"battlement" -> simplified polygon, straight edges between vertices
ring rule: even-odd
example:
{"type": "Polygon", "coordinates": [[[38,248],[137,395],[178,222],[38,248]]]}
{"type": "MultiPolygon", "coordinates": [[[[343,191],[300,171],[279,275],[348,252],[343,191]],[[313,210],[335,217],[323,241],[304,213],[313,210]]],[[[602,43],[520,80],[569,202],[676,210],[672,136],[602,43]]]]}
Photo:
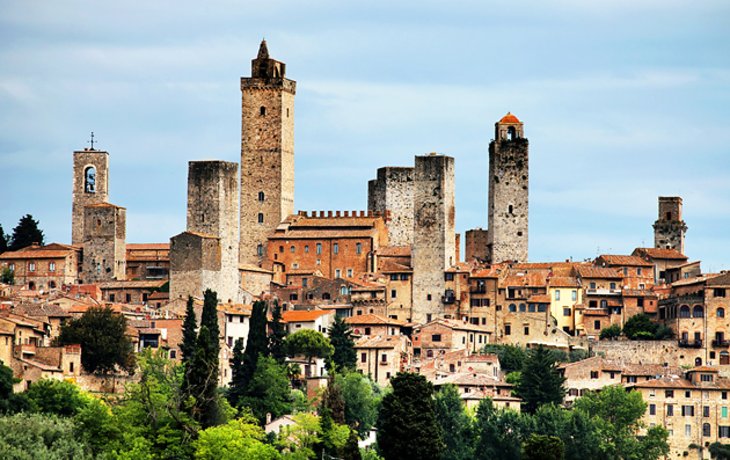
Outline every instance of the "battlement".
{"type": "Polygon", "coordinates": [[[355,210],[351,211],[330,210],[326,211],[322,210],[319,211],[298,211],[297,215],[300,217],[311,218],[325,218],[329,219],[336,218],[377,218],[381,217],[388,221],[391,215],[390,211],[355,210]]]}

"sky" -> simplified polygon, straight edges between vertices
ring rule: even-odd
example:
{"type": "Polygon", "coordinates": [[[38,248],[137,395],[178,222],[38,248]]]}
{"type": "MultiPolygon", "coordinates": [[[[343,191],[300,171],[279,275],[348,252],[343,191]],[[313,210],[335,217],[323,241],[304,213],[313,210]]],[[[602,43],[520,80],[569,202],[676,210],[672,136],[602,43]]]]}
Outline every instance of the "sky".
{"type": "Polygon", "coordinates": [[[683,196],[687,255],[712,273],[730,267],[730,2],[723,0],[674,0],[440,1],[166,1],[132,2],[0,0],[0,222],[7,234],[27,212],[39,220],[47,241],[70,243],[72,152],[88,146],[89,132],[95,132],[96,148],[110,152],[110,202],[127,208],[127,242],[162,242],[185,229],[187,161],[205,159],[240,160],[240,76],[248,76],[261,39],[265,37],[272,58],[287,63],[287,77],[297,81],[295,109],[296,210],[359,210],[367,207],[367,183],[381,166],[413,166],[414,156],[436,151],[456,158],[456,231],[487,226],[488,147],[496,121],[510,110],[525,123],[525,134],[530,141],[530,209],[529,250],[531,261],[582,260],[606,253],[629,254],[635,247],[652,246],[658,196],[683,196]]]}

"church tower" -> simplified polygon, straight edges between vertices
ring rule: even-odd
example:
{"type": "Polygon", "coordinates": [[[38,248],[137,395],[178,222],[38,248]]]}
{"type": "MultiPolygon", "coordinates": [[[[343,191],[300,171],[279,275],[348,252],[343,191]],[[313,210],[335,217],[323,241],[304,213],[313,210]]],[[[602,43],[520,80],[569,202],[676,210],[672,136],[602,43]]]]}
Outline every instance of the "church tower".
{"type": "Polygon", "coordinates": [[[685,234],[687,230],[686,224],[682,219],[682,211],[683,201],[681,197],[658,197],[658,220],[653,224],[655,239],[654,244],[656,248],[675,249],[684,255],[684,248],[685,234]]]}
{"type": "Polygon", "coordinates": [[[294,102],[296,82],[285,78],[285,64],[270,58],[266,43],[262,41],[256,58],[251,61],[251,77],[241,77],[242,107],[240,232],[240,263],[259,264],[265,257],[267,237],[282,221],[294,212],[294,102]]]}
{"type": "Polygon", "coordinates": [[[89,205],[104,203],[108,201],[109,155],[107,151],[96,150],[92,147],[73,152],[73,178],[72,201],[72,245],[82,245],[84,241],[84,208],[89,205]]]}
{"type": "Polygon", "coordinates": [[[495,138],[491,142],[489,148],[489,194],[487,251],[489,263],[497,263],[505,261],[528,262],[528,200],[529,192],[528,141],[524,136],[523,124],[514,114],[508,113],[495,124],[495,138]]]}

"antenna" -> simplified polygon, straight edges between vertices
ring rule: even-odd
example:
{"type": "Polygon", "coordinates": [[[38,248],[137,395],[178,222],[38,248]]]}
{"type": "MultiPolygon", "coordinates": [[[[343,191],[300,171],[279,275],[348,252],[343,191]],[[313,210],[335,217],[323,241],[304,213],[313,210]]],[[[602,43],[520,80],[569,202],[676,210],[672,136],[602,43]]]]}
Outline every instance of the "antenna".
{"type": "Polygon", "coordinates": [[[90,149],[93,150],[94,150],[94,133],[93,130],[90,134],[90,142],[89,140],[90,145],[90,149]]]}

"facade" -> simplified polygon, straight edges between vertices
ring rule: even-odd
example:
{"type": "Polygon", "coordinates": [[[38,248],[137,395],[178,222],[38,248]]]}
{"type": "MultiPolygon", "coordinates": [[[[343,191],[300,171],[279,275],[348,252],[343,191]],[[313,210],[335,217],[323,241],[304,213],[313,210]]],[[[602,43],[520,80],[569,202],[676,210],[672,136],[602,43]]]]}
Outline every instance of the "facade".
{"type": "Polygon", "coordinates": [[[109,164],[109,156],[108,152],[91,148],[73,152],[73,177],[72,200],[72,245],[83,245],[84,234],[84,208],[89,205],[103,203],[108,201],[109,164]]]}
{"type": "Polygon", "coordinates": [[[189,165],[188,180],[188,198],[187,231],[171,238],[170,253],[171,274],[170,279],[170,299],[187,298],[188,296],[201,297],[204,289],[211,289],[217,293],[219,299],[223,302],[231,301],[235,303],[239,299],[240,284],[238,244],[238,164],[221,161],[190,161],[189,165]]]}
{"type": "Polygon", "coordinates": [[[679,253],[684,254],[684,248],[685,234],[687,230],[687,225],[682,219],[682,197],[658,197],[658,218],[654,225],[654,242],[655,248],[676,249],[679,253]]]}
{"type": "Polygon", "coordinates": [[[240,259],[242,263],[260,264],[266,255],[267,236],[288,216],[294,213],[294,100],[297,83],[285,77],[286,64],[269,58],[266,42],[262,41],[257,58],[252,60],[250,77],[241,77],[242,107],[240,216],[240,259]]]}
{"type": "Polygon", "coordinates": [[[368,182],[368,211],[375,211],[383,213],[389,213],[390,217],[388,224],[388,235],[389,243],[393,246],[409,246],[413,244],[414,216],[413,200],[414,196],[414,167],[382,167],[377,170],[377,178],[368,182]]]}
{"type": "Polygon", "coordinates": [[[382,337],[378,336],[372,337],[363,337],[355,342],[354,346],[357,356],[357,370],[368,376],[379,385],[386,386],[390,378],[402,371],[410,364],[410,349],[411,343],[407,336],[398,335],[382,337]]]}
{"type": "Polygon", "coordinates": [[[488,230],[478,228],[465,231],[465,258],[464,260],[468,262],[473,260],[484,261],[488,260],[488,254],[487,250],[489,238],[489,234],[488,230]]]}
{"type": "Polygon", "coordinates": [[[14,281],[16,285],[23,286],[31,291],[42,290],[46,291],[58,289],[75,283],[79,276],[79,266],[81,255],[81,251],[79,247],[54,243],[42,246],[36,244],[14,251],[10,251],[0,254],[0,269],[8,268],[14,272],[14,281]]]}
{"type": "Polygon", "coordinates": [[[126,209],[106,202],[88,205],[84,208],[83,267],[82,279],[84,283],[94,283],[106,281],[126,279],[126,209]]]}
{"type": "Polygon", "coordinates": [[[169,272],[170,264],[169,255],[170,243],[134,244],[128,243],[126,246],[126,277],[130,280],[150,280],[169,279],[169,272]]]}
{"type": "Polygon", "coordinates": [[[455,207],[454,184],[454,159],[449,156],[433,154],[415,157],[414,224],[414,241],[412,249],[413,284],[413,312],[411,320],[418,323],[427,323],[443,314],[442,296],[445,292],[444,271],[456,263],[455,256],[455,207]]]}
{"type": "Polygon", "coordinates": [[[488,262],[497,263],[506,261],[527,262],[528,258],[529,188],[529,167],[528,140],[524,137],[523,124],[516,116],[509,113],[495,124],[495,138],[489,144],[489,196],[488,219],[488,262]]]}

